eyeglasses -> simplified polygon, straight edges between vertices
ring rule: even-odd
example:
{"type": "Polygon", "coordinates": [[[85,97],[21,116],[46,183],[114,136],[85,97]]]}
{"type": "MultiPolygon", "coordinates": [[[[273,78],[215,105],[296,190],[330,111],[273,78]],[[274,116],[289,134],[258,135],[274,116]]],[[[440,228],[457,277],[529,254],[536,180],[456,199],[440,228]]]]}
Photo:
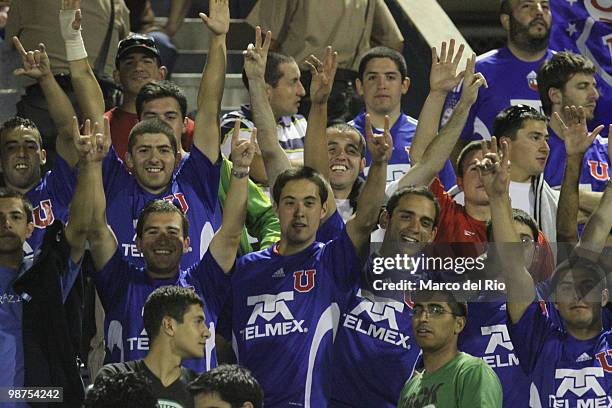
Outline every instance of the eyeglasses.
{"type": "Polygon", "coordinates": [[[427,313],[429,317],[435,317],[433,318],[439,317],[445,314],[457,315],[451,311],[446,310],[443,306],[436,304],[429,304],[425,307],[419,305],[415,305],[412,310],[414,316],[419,318],[425,313],[427,313]]]}

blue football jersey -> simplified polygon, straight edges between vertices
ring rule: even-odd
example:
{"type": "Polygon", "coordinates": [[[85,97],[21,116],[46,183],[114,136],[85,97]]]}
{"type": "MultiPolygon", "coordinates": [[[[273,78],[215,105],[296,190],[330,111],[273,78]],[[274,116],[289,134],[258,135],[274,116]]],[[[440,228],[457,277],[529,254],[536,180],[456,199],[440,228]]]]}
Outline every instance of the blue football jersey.
{"type": "Polygon", "coordinates": [[[248,254],[238,259],[232,279],[232,308],[233,342],[239,364],[249,368],[263,387],[266,407],[326,407],[331,391],[332,343],[337,331],[340,318],[340,304],[358,279],[360,265],[352,243],[344,229],[338,238],[325,244],[315,242],[301,252],[287,256],[279,255],[276,245],[263,251],[248,254]]]}
{"type": "Polygon", "coordinates": [[[527,376],[520,367],[518,358],[508,331],[508,319],[505,300],[483,298],[476,302],[468,302],[468,316],[465,327],[459,336],[458,345],[459,350],[483,359],[495,372],[499,378],[503,389],[503,404],[504,408],[523,407],[528,407],[530,382],[527,376]]]}
{"type": "MultiPolygon", "coordinates": [[[[400,179],[408,170],[411,166],[410,161],[410,150],[418,122],[416,119],[402,113],[390,130],[393,139],[394,147],[391,158],[388,163],[387,170],[387,183],[400,179]]],[[[439,177],[447,191],[456,184],[455,172],[449,160],[448,159],[439,175],[439,177]]],[[[365,137],[365,111],[352,120],[350,124],[357,128],[365,137]]],[[[366,167],[363,172],[367,175],[371,161],[371,158],[368,150],[366,150],[366,167]]],[[[374,134],[383,134],[383,129],[373,128],[374,134]]]]}
{"type": "Polygon", "coordinates": [[[24,244],[24,252],[26,258],[31,258],[42,243],[46,227],[50,225],[56,220],[60,220],[65,224],[67,220],[69,207],[76,184],[76,173],[61,156],[57,155],[52,170],[46,173],[39,183],[25,194],[26,198],[30,201],[33,207],[33,217],[34,229],[30,238],[28,238],[24,244]]]}
{"type": "Polygon", "coordinates": [[[206,323],[212,335],[206,342],[204,358],[183,360],[183,364],[197,372],[208,370],[216,366],[215,337],[214,335],[218,317],[230,294],[230,277],[224,273],[208,250],[200,263],[186,270],[180,270],[179,275],[168,279],[151,279],[142,268],[131,265],[124,258],[119,248],[114,255],[101,270],[94,274],[94,281],[105,312],[104,329],[108,362],[113,363],[141,359],[145,357],[149,349],[149,339],[145,330],[142,313],[144,305],[149,295],[158,287],[170,285],[193,287],[203,301],[206,323]]]}
{"type": "Polygon", "coordinates": [[[378,254],[373,254],[364,268],[361,281],[349,295],[341,319],[334,346],[333,382],[331,407],[351,407],[355,408],[384,407],[395,408],[403,386],[412,374],[421,352],[414,339],[412,327],[412,304],[402,292],[376,291],[373,282],[377,279],[390,279],[388,273],[383,276],[373,274],[373,258],[378,254]]]}
{"type": "MultiPolygon", "coordinates": [[[[494,119],[500,111],[510,106],[521,104],[529,105],[542,113],[540,98],[537,85],[537,73],[540,66],[544,61],[550,59],[553,54],[549,49],[543,58],[537,61],[529,62],[520,60],[513,55],[507,47],[490,51],[478,57],[476,63],[476,71],[482,73],[487,80],[488,88],[483,87],[479,89],[478,97],[471,109],[461,136],[466,141],[478,140],[491,138],[494,119]]],[[[460,99],[461,85],[456,90],[448,95],[444,112],[443,123],[447,121],[452,111],[460,99]]]]}
{"type": "Polygon", "coordinates": [[[612,405],[612,331],[603,331],[591,340],[578,340],[559,328],[547,318],[539,303],[534,302],[526,310],[518,323],[508,325],[510,337],[513,343],[522,368],[530,377],[533,383],[530,388],[529,397],[529,407],[607,407],[612,405]]]}
{"type": "MultiPolygon", "coordinates": [[[[608,154],[608,139],[598,135],[595,139],[593,143],[584,154],[583,165],[580,178],[580,184],[589,186],[591,191],[603,191],[610,176],[610,167],[611,163],[608,154]]],[[[548,128],[549,138],[548,143],[550,148],[550,152],[544,172],[544,178],[552,188],[560,188],[562,183],[566,162],[566,152],[563,140],[550,128],[548,128]]]]}
{"type": "Polygon", "coordinates": [[[157,199],[163,199],[176,203],[186,215],[189,221],[189,231],[190,245],[189,252],[184,255],[181,261],[181,268],[186,269],[200,261],[221,222],[221,214],[218,202],[218,192],[220,172],[220,161],[213,165],[207,157],[194,146],[187,159],[182,162],[166,191],[159,194],[153,194],[145,191],[127,171],[112,148],[104,162],[103,168],[105,193],[107,202],[107,219],[117,238],[120,251],[124,258],[135,266],[144,267],[144,259],[136,247],[136,225],[139,214],[148,202],[157,199]]]}

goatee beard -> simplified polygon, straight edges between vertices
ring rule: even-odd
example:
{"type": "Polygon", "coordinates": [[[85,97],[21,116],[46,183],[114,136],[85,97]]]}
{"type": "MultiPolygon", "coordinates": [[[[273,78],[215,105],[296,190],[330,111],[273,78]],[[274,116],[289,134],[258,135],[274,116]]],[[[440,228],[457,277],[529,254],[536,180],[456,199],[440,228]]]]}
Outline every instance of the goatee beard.
{"type": "Polygon", "coordinates": [[[535,37],[529,34],[529,26],[526,27],[518,22],[514,17],[510,16],[510,39],[515,46],[520,49],[531,53],[535,53],[547,49],[550,35],[550,28],[548,28],[544,36],[540,37],[535,37]]]}

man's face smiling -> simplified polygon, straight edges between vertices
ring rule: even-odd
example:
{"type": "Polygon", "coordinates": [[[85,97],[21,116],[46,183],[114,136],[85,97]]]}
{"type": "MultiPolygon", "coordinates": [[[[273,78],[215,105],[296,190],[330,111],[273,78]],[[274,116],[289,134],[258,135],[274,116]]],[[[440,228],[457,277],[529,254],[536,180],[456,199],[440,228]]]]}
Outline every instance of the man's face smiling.
{"type": "MultiPolygon", "coordinates": [[[[353,132],[341,131],[335,129],[327,131],[330,179],[330,183],[334,191],[349,193],[360,171],[362,171],[365,165],[365,160],[362,156],[359,148],[361,136],[353,132]]],[[[335,197],[338,198],[347,198],[345,197],[335,197]]]]}
{"type": "Polygon", "coordinates": [[[281,193],[279,203],[275,203],[280,223],[282,238],[286,240],[288,246],[295,247],[299,247],[310,244],[314,239],[321,220],[325,216],[326,210],[326,205],[322,206],[318,188],[313,182],[305,179],[300,179],[287,182],[281,193]]]}
{"type": "Polygon", "coordinates": [[[416,194],[407,194],[401,197],[391,216],[388,220],[385,235],[385,241],[389,240],[410,252],[415,252],[419,250],[420,246],[414,244],[433,242],[437,229],[434,225],[436,215],[434,203],[426,197],[416,194]]]}
{"type": "Polygon", "coordinates": [[[179,159],[178,154],[174,151],[167,135],[162,133],[157,133],[153,134],[147,133],[146,134],[138,135],[135,143],[130,152],[126,153],[126,163],[133,171],[136,179],[140,186],[147,191],[154,194],[158,194],[164,191],[167,187],[171,180],[174,169],[179,159]]]}
{"type": "Polygon", "coordinates": [[[305,94],[305,90],[300,80],[300,73],[299,68],[295,62],[279,64],[278,69],[282,75],[275,87],[268,86],[268,96],[272,110],[277,119],[283,116],[290,116],[297,113],[301,99],[305,94]]]}
{"type": "Polygon", "coordinates": [[[407,78],[402,78],[401,74],[394,61],[388,58],[372,58],[367,64],[362,78],[356,81],[357,90],[359,95],[363,97],[367,112],[382,115],[392,114],[400,109],[401,98],[408,90],[410,83],[407,78]]]}
{"type": "Polygon", "coordinates": [[[115,82],[120,83],[125,93],[135,97],[144,85],[155,80],[160,80],[165,78],[166,74],[166,67],[159,67],[157,58],[150,52],[136,49],[121,58],[118,65],[118,69],[114,73],[115,82]]]}
{"type": "Polygon", "coordinates": [[[46,152],[41,149],[41,141],[39,132],[31,128],[20,126],[7,132],[2,136],[0,150],[2,170],[6,184],[13,189],[22,193],[26,193],[41,180],[41,166],[46,162],[46,152]]]}
{"type": "Polygon", "coordinates": [[[141,121],[153,118],[159,118],[170,126],[173,130],[178,145],[180,146],[181,137],[185,130],[185,120],[182,115],[182,111],[178,102],[174,97],[162,97],[145,102],[142,107],[141,121]]]}
{"type": "Polygon", "coordinates": [[[171,278],[177,274],[179,266],[183,253],[187,252],[189,247],[189,238],[183,236],[182,220],[180,215],[174,212],[155,212],[147,215],[145,219],[142,231],[142,236],[136,239],[137,248],[143,255],[148,273],[154,278],[160,279],[165,278],[171,278]]]}

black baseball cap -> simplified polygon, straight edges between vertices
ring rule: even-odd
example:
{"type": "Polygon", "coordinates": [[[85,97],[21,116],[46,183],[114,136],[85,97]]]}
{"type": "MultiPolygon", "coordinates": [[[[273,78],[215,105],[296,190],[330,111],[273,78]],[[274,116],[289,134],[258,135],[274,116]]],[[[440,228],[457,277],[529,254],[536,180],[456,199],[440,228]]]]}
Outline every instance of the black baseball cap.
{"type": "Polygon", "coordinates": [[[136,33],[130,35],[118,43],[118,51],[116,57],[116,65],[118,66],[120,59],[135,49],[140,49],[145,50],[153,54],[156,58],[160,66],[162,65],[160,54],[155,42],[154,38],[148,35],[136,33]]]}

